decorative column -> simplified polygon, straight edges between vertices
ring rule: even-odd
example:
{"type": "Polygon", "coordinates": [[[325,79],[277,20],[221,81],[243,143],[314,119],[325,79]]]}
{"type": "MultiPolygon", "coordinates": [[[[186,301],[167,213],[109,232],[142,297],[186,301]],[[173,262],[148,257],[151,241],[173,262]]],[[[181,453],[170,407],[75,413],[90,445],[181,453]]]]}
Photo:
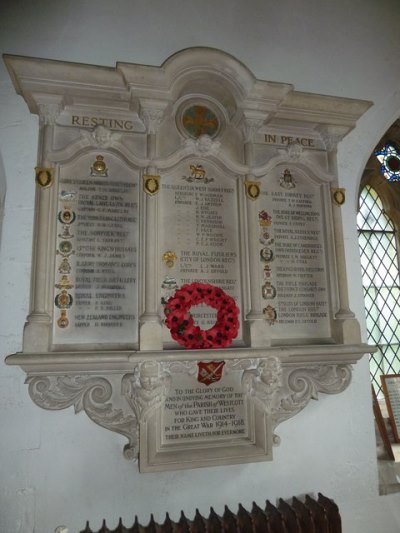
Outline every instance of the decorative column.
{"type": "MultiPolygon", "coordinates": [[[[261,288],[261,283],[259,263],[257,259],[259,256],[259,231],[257,215],[259,208],[259,203],[260,185],[250,171],[245,177],[244,184],[246,192],[247,204],[246,212],[247,220],[248,251],[249,257],[249,284],[250,294],[249,311],[246,316],[248,330],[249,340],[251,347],[263,347],[268,346],[272,343],[269,334],[269,327],[264,318],[262,311],[261,288]]],[[[258,113],[246,114],[243,121],[244,147],[244,152],[245,164],[251,169],[253,162],[253,145],[255,135],[264,122],[266,116],[258,113]]]]}
{"type": "MultiPolygon", "coordinates": [[[[348,291],[348,285],[344,245],[343,227],[341,207],[345,201],[345,193],[344,189],[332,188],[331,192],[335,247],[337,271],[339,300],[339,309],[335,315],[335,320],[333,326],[334,337],[339,342],[345,344],[355,344],[361,342],[361,336],[360,327],[355,315],[350,309],[348,291]]],[[[338,128],[325,128],[320,131],[323,140],[327,151],[329,172],[337,177],[337,146],[343,137],[345,133],[338,128]]]]}
{"type": "Polygon", "coordinates": [[[53,305],[54,263],[54,241],[53,236],[55,229],[57,188],[55,184],[54,170],[51,166],[48,156],[52,149],[55,122],[61,110],[61,104],[57,102],[38,104],[39,116],[39,131],[38,164],[36,171],[35,216],[33,230],[33,245],[30,302],[30,311],[24,328],[23,345],[24,352],[33,352],[48,351],[51,343],[51,332],[53,305]]]}
{"type": "Polygon", "coordinates": [[[144,205],[145,209],[144,247],[144,264],[142,261],[142,268],[144,285],[144,301],[143,312],[140,317],[139,336],[140,350],[162,350],[162,323],[159,314],[160,291],[159,291],[158,268],[160,260],[158,246],[158,197],[160,185],[160,178],[156,166],[151,163],[157,157],[157,130],[163,118],[166,102],[141,101],[141,117],[146,126],[147,134],[147,157],[150,162],[143,175],[143,188],[145,195],[144,205]]]}

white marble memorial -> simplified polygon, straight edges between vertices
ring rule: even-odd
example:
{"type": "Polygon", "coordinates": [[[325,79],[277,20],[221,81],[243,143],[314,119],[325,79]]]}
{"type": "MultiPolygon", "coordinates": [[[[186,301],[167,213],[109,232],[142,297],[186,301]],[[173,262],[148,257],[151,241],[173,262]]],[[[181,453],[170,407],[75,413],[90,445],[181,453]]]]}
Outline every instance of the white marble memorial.
{"type": "MultiPolygon", "coordinates": [[[[7,364],[19,365],[26,371],[31,399],[42,408],[84,410],[92,421],[127,438],[124,457],[138,460],[142,472],[272,460],[272,447],[280,442],[275,427],[301,410],[319,393],[340,393],[351,382],[351,365],[371,348],[361,344],[357,319],[349,308],[340,206],[332,197],[337,186],[336,146],[368,108],[370,102],[301,93],[288,84],[260,81],[240,62],[219,50],[196,48],[176,53],[159,68],[118,62],[115,69],[6,55],[5,62],[16,89],[39,120],[39,155],[36,170],[36,194],[30,311],[24,328],[23,351],[8,357],[7,364]],[[196,282],[217,287],[233,298],[239,312],[239,331],[229,348],[188,349],[174,340],[165,322],[164,305],[179,287],[196,282]]],[[[218,311],[203,303],[188,310],[203,331],[214,327],[218,311]]]]}

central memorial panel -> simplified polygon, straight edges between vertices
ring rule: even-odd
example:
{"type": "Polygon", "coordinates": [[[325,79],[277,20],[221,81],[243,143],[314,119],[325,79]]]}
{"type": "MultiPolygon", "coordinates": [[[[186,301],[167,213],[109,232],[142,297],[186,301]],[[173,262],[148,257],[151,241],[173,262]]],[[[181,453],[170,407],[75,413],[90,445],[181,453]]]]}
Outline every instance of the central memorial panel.
{"type": "MultiPolygon", "coordinates": [[[[165,300],[173,291],[174,287],[195,282],[200,282],[217,286],[235,299],[237,305],[242,309],[239,233],[239,213],[237,201],[237,184],[234,178],[223,173],[213,163],[196,160],[196,163],[183,162],[171,172],[163,175],[160,196],[160,255],[170,251],[175,257],[172,261],[163,265],[161,275],[161,297],[165,300]]],[[[214,309],[204,305],[200,305],[191,309],[194,320],[203,329],[209,329],[215,324],[216,316],[214,309]]],[[[170,339],[169,331],[165,331],[164,342],[174,342],[170,339]]],[[[242,341],[242,329],[240,328],[235,343],[242,341]]]]}

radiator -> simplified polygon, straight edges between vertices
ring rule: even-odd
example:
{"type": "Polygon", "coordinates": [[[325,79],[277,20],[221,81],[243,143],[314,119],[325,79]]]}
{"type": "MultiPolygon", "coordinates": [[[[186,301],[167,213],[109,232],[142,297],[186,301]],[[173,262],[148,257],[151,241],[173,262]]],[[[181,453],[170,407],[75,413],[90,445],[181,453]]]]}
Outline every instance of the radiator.
{"type": "Polygon", "coordinates": [[[136,516],[134,524],[130,527],[123,525],[121,519],[115,529],[109,529],[104,520],[102,527],[96,532],[92,530],[87,521],[86,528],[79,533],[217,533],[221,532],[234,533],[248,533],[252,532],[261,533],[341,533],[341,519],[337,505],[330,499],[319,493],[317,499],[307,495],[303,502],[294,496],[291,504],[280,499],[276,507],[267,501],[264,510],[254,502],[250,511],[246,510],[240,503],[237,513],[233,513],[226,505],[222,516],[217,515],[212,508],[208,517],[203,517],[197,509],[193,520],[188,519],[182,511],[178,522],[172,521],[167,513],[165,520],[162,524],[156,523],[152,514],[147,526],[140,525],[136,516]]]}

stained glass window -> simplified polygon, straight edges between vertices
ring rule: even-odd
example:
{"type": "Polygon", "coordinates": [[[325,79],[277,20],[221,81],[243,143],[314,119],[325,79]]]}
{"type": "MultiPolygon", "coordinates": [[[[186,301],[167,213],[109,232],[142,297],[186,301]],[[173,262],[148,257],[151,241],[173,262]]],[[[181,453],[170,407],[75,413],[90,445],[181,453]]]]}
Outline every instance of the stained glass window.
{"type": "Polygon", "coordinates": [[[381,172],[385,177],[389,181],[400,181],[400,152],[396,146],[392,143],[388,143],[390,144],[386,144],[382,150],[375,151],[375,154],[381,164],[381,172]]]}
{"type": "Polygon", "coordinates": [[[380,374],[400,373],[400,287],[398,253],[394,225],[389,217],[385,214],[381,200],[375,190],[368,185],[361,191],[359,210],[357,220],[361,261],[368,339],[368,343],[377,346],[378,351],[370,356],[370,365],[371,379],[378,394],[381,390],[380,374]]]}

